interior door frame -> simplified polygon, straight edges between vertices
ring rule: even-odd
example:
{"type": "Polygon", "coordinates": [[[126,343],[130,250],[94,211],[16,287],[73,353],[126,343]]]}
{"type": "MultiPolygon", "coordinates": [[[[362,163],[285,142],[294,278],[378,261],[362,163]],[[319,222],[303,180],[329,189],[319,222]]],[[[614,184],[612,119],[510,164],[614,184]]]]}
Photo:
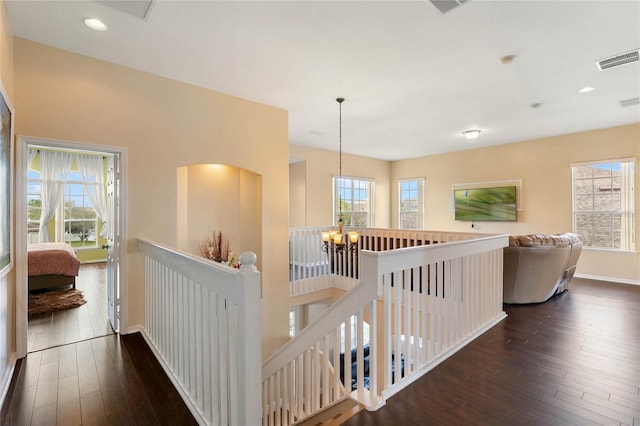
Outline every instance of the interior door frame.
{"type": "Polygon", "coordinates": [[[116,154],[119,160],[120,177],[119,181],[119,208],[116,213],[119,217],[119,233],[121,240],[118,249],[119,263],[119,292],[120,296],[119,307],[119,329],[121,333],[126,333],[128,329],[127,308],[127,286],[126,227],[127,149],[122,147],[92,144],[26,136],[18,136],[16,145],[15,180],[16,185],[15,210],[16,278],[15,308],[16,328],[16,354],[19,359],[27,355],[28,349],[27,343],[28,321],[28,284],[27,261],[27,218],[26,214],[27,192],[27,163],[28,154],[27,149],[29,145],[36,145],[82,151],[95,151],[116,154]]]}

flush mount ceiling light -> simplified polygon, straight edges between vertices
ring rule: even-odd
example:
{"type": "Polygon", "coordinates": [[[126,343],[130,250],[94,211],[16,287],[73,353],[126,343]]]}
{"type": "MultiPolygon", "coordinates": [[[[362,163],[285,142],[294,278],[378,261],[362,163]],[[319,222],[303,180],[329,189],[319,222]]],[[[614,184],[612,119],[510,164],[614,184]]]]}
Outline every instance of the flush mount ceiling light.
{"type": "Polygon", "coordinates": [[[107,31],[108,28],[106,24],[105,24],[100,20],[96,18],[87,18],[83,21],[85,25],[91,29],[98,31],[107,31]]]}
{"type": "Polygon", "coordinates": [[[481,132],[481,130],[475,129],[470,129],[472,130],[467,130],[462,132],[462,134],[465,138],[470,140],[472,139],[476,139],[479,135],[481,132]]]}
{"type": "Polygon", "coordinates": [[[592,91],[596,89],[595,88],[590,86],[586,86],[578,90],[578,93],[587,93],[592,91]]]}

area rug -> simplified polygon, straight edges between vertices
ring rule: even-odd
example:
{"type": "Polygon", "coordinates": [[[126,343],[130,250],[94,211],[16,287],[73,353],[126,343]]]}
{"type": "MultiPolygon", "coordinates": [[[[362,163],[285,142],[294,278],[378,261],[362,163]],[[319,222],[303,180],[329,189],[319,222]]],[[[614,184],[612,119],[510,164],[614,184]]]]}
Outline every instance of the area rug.
{"type": "Polygon", "coordinates": [[[61,310],[69,309],[81,306],[87,303],[83,296],[82,291],[75,289],[70,289],[68,290],[59,290],[37,294],[29,295],[28,308],[28,315],[34,315],[43,314],[61,310]]]}

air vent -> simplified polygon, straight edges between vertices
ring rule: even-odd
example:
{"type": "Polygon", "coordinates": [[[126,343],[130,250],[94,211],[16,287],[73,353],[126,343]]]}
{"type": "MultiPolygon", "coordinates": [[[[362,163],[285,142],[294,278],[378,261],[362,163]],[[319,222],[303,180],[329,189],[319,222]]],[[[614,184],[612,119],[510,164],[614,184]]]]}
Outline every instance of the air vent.
{"type": "Polygon", "coordinates": [[[443,13],[445,13],[467,2],[469,0],[430,0],[431,3],[443,13]]]}
{"type": "Polygon", "coordinates": [[[620,100],[619,103],[621,107],[627,107],[640,104],[640,97],[634,97],[636,98],[632,98],[624,100],[620,100]]]}
{"type": "Polygon", "coordinates": [[[133,16],[144,20],[148,19],[149,15],[155,4],[156,0],[97,0],[97,2],[116,9],[133,16]]]}
{"type": "Polygon", "coordinates": [[[632,51],[624,53],[611,57],[597,61],[596,64],[599,70],[602,71],[613,68],[630,63],[637,62],[640,60],[640,48],[632,51]]]}

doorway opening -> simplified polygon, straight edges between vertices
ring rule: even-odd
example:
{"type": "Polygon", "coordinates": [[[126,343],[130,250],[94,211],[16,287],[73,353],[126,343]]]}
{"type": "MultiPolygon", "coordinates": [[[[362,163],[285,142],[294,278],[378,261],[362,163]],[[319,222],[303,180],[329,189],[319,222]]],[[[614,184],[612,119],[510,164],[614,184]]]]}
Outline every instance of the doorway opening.
{"type": "Polygon", "coordinates": [[[125,151],[117,148],[34,138],[19,137],[18,142],[16,171],[17,175],[16,204],[19,208],[16,218],[16,248],[23,262],[16,261],[17,295],[17,351],[19,355],[35,351],[119,332],[123,324],[122,272],[121,236],[125,235],[123,215],[123,166],[125,151]],[[35,269],[34,251],[61,248],[75,257],[77,275],[71,284],[54,275],[41,276],[50,272],[35,269]],[[56,309],[60,305],[73,299],[69,309],[56,309]]]}

